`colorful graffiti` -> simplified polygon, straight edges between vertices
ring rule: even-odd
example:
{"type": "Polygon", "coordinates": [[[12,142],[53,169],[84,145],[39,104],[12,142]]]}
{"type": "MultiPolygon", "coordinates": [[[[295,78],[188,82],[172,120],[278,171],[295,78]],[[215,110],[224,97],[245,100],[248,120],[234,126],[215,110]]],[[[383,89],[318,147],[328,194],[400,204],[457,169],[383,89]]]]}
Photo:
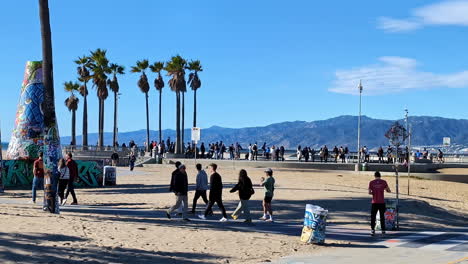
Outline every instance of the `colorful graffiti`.
{"type": "MultiPolygon", "coordinates": [[[[32,170],[33,168],[33,161],[19,160],[4,160],[3,162],[2,181],[5,187],[22,187],[31,186],[33,178],[32,170]]],[[[98,187],[102,186],[103,170],[103,161],[83,161],[77,160],[79,174],[75,186],[80,187],[98,187]]]]}
{"type": "Polygon", "coordinates": [[[44,120],[41,107],[43,100],[44,87],[42,83],[42,62],[38,61],[28,61],[26,65],[24,77],[21,90],[20,99],[18,105],[14,129],[13,129],[11,138],[6,155],[7,159],[15,160],[20,159],[37,159],[38,151],[44,145],[43,138],[44,120]]]}
{"type": "Polygon", "coordinates": [[[304,226],[302,231],[301,240],[302,242],[309,243],[323,244],[325,241],[326,223],[328,211],[318,206],[307,204],[304,219],[304,226]]]}
{"type": "MultiPolygon", "coordinates": [[[[386,230],[396,230],[396,206],[395,202],[388,202],[386,206],[386,210],[384,214],[385,222],[385,226],[386,230]]],[[[376,218],[376,228],[377,230],[381,230],[380,219],[380,215],[381,214],[377,213],[376,218]]]]}

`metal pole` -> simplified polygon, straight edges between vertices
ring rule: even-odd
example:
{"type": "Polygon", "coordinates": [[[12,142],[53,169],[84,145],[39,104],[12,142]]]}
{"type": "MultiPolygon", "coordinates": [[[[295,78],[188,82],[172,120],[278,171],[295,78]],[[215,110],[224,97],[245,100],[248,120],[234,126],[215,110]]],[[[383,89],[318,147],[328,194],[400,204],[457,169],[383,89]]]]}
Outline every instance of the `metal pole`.
{"type": "MultiPolygon", "coordinates": [[[[399,227],[399,176],[398,171],[397,158],[395,158],[394,167],[395,165],[396,181],[396,228],[398,231],[399,227]]],[[[398,145],[396,152],[398,156],[398,145]]]]}
{"type": "Polygon", "coordinates": [[[411,133],[409,128],[408,115],[408,109],[405,109],[405,116],[406,128],[408,135],[408,145],[407,143],[408,151],[408,169],[407,180],[408,184],[407,189],[407,194],[410,195],[410,180],[411,154],[411,133]]]}
{"type": "Polygon", "coordinates": [[[359,89],[359,107],[358,124],[358,140],[357,144],[358,150],[357,148],[358,154],[358,159],[357,163],[358,167],[358,171],[360,171],[360,160],[361,156],[360,149],[360,135],[361,117],[361,99],[363,87],[362,88],[362,84],[361,80],[358,87],[359,89]]]}
{"type": "Polygon", "coordinates": [[[1,136],[1,122],[0,124],[0,193],[3,193],[4,191],[3,181],[2,177],[3,177],[2,173],[3,169],[3,163],[2,152],[2,148],[1,141],[2,143],[1,136]]]}

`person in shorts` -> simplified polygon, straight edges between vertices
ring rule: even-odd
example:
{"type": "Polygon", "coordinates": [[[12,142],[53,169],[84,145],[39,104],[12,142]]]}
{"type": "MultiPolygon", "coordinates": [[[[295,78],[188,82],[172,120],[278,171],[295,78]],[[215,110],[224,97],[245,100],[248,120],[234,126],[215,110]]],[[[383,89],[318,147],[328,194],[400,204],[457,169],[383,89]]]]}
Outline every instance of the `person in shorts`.
{"type": "Polygon", "coordinates": [[[272,205],[271,205],[274,193],[274,190],[275,180],[273,177],[273,172],[271,168],[269,168],[264,171],[265,173],[266,178],[264,177],[261,178],[261,186],[263,186],[265,191],[265,194],[263,202],[263,207],[264,215],[259,219],[266,221],[273,222],[273,216],[272,205]]]}

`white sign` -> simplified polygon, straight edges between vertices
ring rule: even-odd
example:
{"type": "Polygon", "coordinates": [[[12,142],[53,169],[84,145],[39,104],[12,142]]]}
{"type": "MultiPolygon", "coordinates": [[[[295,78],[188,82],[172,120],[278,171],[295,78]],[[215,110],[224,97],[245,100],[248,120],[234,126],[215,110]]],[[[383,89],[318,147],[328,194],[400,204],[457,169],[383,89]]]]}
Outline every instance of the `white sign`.
{"type": "Polygon", "coordinates": [[[191,133],[191,137],[192,141],[196,142],[200,141],[200,135],[201,129],[197,127],[192,127],[191,133]]]}
{"type": "Polygon", "coordinates": [[[449,137],[444,137],[443,140],[443,145],[447,146],[451,144],[451,138],[449,137]]]}

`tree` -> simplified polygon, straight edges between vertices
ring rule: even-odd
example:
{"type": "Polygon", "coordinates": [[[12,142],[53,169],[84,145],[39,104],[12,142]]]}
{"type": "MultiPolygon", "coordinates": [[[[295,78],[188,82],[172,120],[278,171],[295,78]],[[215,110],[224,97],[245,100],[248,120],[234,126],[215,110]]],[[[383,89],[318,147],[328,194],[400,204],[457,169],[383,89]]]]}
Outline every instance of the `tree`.
{"type": "Polygon", "coordinates": [[[181,98],[180,93],[186,91],[185,72],[185,68],[187,63],[185,59],[184,59],[179,55],[177,55],[172,57],[170,61],[167,62],[164,69],[168,74],[172,78],[168,81],[169,87],[170,85],[172,91],[176,93],[176,142],[175,153],[182,153],[183,147],[181,140],[181,128],[180,123],[181,119],[180,116],[181,112],[180,110],[181,102],[181,98]]]}
{"type": "Polygon", "coordinates": [[[91,79],[89,70],[91,66],[90,58],[86,56],[81,56],[83,57],[78,57],[78,59],[74,61],[78,66],[77,68],[77,72],[79,76],[78,80],[84,84],[80,86],[79,91],[80,94],[83,98],[83,114],[82,135],[82,144],[85,149],[88,145],[88,125],[87,102],[88,91],[87,86],[87,82],[91,79]]]}
{"type": "Polygon", "coordinates": [[[146,151],[150,151],[150,147],[149,126],[149,112],[148,97],[148,93],[150,88],[147,77],[145,71],[149,66],[149,64],[148,60],[142,60],[136,62],[136,66],[132,66],[131,72],[136,73],[141,73],[141,75],[139,79],[137,84],[141,91],[145,94],[146,106],[146,128],[147,132],[146,151]]]}
{"type": "Polygon", "coordinates": [[[60,141],[54,101],[53,64],[51,33],[48,0],[39,0],[39,10],[41,30],[42,52],[42,64],[44,91],[44,98],[42,106],[44,117],[44,163],[45,183],[44,194],[46,203],[44,204],[50,212],[59,213],[59,208],[56,189],[57,190],[58,175],[57,164],[58,160],[62,157],[61,152],[60,141]]]}
{"type": "Polygon", "coordinates": [[[108,84],[111,90],[114,94],[114,119],[113,140],[113,146],[115,149],[117,142],[117,109],[118,101],[119,85],[117,77],[117,73],[121,75],[124,74],[125,67],[112,63],[109,66],[109,67],[113,76],[112,80],[108,79],[108,84]]]}
{"type": "Polygon", "coordinates": [[[111,73],[109,66],[109,62],[106,56],[106,50],[98,49],[91,52],[90,61],[91,59],[90,67],[92,71],[91,78],[93,82],[93,85],[96,89],[99,102],[99,128],[98,135],[99,133],[98,142],[98,147],[103,147],[104,145],[103,139],[104,131],[104,103],[108,96],[107,81],[108,77],[106,75],[111,73]]]}
{"type": "Polygon", "coordinates": [[[202,72],[203,71],[202,66],[199,60],[195,60],[188,63],[188,65],[187,69],[191,71],[193,71],[189,74],[189,78],[188,83],[191,88],[194,92],[194,110],[193,123],[193,127],[197,127],[196,120],[197,112],[196,108],[197,102],[197,91],[201,86],[201,81],[198,76],[198,72],[202,72]]]}
{"type": "Polygon", "coordinates": [[[79,83],[74,82],[76,83],[69,81],[71,82],[66,82],[64,83],[64,87],[65,91],[70,92],[71,94],[65,101],[65,105],[72,114],[72,128],[71,126],[72,138],[71,145],[75,146],[76,144],[76,111],[78,108],[79,98],[75,96],[74,91],[79,91],[80,87],[79,83]]]}
{"type": "Polygon", "coordinates": [[[154,81],[154,86],[157,91],[158,89],[159,95],[159,142],[162,142],[162,131],[161,118],[162,120],[161,112],[162,106],[161,108],[162,102],[162,90],[164,86],[164,82],[162,76],[161,77],[161,72],[164,68],[164,62],[155,62],[154,64],[149,66],[151,71],[158,74],[158,76],[154,81]]]}

